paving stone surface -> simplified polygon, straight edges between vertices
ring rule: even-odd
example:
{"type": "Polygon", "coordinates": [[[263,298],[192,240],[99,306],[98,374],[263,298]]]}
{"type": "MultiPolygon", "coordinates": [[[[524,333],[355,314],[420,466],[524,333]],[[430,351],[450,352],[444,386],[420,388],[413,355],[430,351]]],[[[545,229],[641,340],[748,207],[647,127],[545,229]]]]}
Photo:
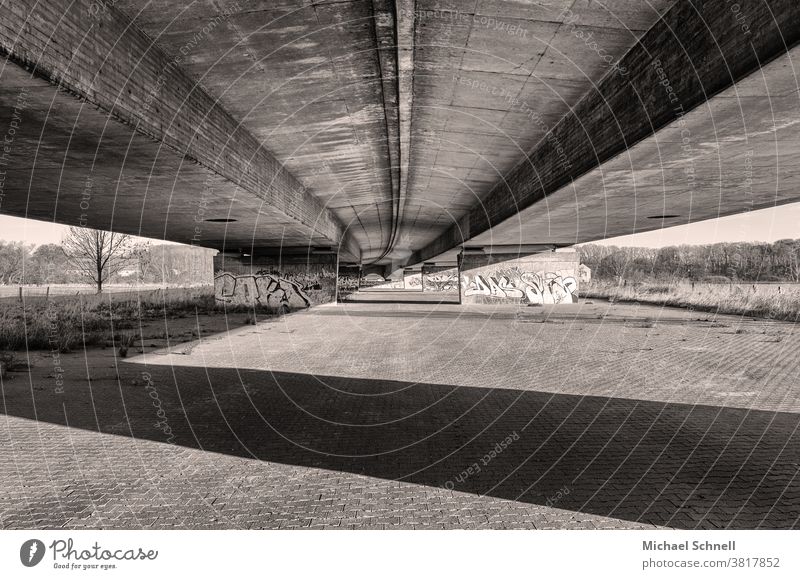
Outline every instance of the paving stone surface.
{"type": "Polygon", "coordinates": [[[647,306],[610,305],[598,302],[549,309],[425,304],[352,304],[324,307],[204,337],[191,347],[159,349],[121,361],[110,348],[61,355],[65,391],[58,393],[49,353],[31,353],[31,372],[10,372],[3,381],[0,423],[0,525],[4,528],[243,528],[406,529],[431,528],[501,529],[690,528],[800,528],[800,379],[798,375],[798,332],[794,325],[647,306]]]}

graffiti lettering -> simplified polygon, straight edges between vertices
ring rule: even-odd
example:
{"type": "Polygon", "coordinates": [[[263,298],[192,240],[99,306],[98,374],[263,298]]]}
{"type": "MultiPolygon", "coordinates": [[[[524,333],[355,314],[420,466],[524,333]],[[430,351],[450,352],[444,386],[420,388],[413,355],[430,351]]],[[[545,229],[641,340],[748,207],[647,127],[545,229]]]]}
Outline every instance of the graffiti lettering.
{"type": "Polygon", "coordinates": [[[458,292],[458,273],[456,268],[433,268],[423,270],[423,291],[432,292],[440,292],[447,293],[458,292]]]}
{"type": "Polygon", "coordinates": [[[492,275],[482,273],[471,276],[464,275],[463,280],[465,289],[464,296],[484,296],[492,298],[517,298],[531,304],[548,304],[577,303],[577,281],[572,277],[563,277],[559,274],[552,272],[540,273],[511,271],[510,273],[496,272],[492,275]]]}
{"type": "Polygon", "coordinates": [[[285,306],[292,308],[310,308],[311,302],[303,287],[296,281],[286,279],[273,274],[259,273],[254,274],[240,275],[225,273],[217,275],[215,279],[215,294],[216,300],[235,305],[261,305],[269,307],[278,308],[285,306]]]}

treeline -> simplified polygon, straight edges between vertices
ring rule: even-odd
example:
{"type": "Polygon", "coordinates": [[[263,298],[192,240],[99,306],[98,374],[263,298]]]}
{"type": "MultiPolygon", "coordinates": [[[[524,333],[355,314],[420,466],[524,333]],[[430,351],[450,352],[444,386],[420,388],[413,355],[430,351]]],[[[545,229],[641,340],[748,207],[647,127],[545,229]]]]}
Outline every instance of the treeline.
{"type": "MultiPolygon", "coordinates": [[[[145,283],[195,285],[213,283],[213,251],[200,247],[172,245],[155,245],[140,242],[135,248],[135,255],[126,268],[115,273],[107,283],[127,283],[132,284],[145,283]]],[[[86,284],[87,280],[79,270],[70,265],[60,244],[46,244],[35,246],[18,242],[5,242],[0,240],[0,285],[33,285],[86,284]]]]}
{"type": "Polygon", "coordinates": [[[589,244],[578,247],[582,262],[592,270],[592,280],[608,281],[681,280],[716,282],[800,282],[800,240],[785,239],[772,243],[725,243],[690,246],[686,245],[657,248],[603,246],[589,244]]]}

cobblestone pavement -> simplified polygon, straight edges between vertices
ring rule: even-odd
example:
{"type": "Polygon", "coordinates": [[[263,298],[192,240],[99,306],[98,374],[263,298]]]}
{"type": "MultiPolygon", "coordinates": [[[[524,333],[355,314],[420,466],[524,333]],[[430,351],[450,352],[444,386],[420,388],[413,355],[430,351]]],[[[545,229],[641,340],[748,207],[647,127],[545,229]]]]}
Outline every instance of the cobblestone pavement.
{"type": "Polygon", "coordinates": [[[473,306],[358,304],[324,307],[206,337],[189,349],[157,350],[119,361],[111,349],[62,355],[64,394],[57,393],[54,365],[47,353],[32,354],[30,373],[12,372],[3,380],[0,425],[0,526],[7,528],[605,528],[798,528],[800,512],[800,379],[798,375],[798,331],[793,325],[643,306],[613,306],[597,302],[551,309],[473,306]]]}

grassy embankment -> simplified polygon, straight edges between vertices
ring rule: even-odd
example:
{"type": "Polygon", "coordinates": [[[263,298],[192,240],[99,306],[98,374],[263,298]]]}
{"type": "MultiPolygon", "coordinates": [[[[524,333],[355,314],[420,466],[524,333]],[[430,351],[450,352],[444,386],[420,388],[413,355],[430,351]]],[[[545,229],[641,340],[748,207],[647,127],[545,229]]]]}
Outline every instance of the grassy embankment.
{"type": "Polygon", "coordinates": [[[684,282],[670,283],[661,283],[657,282],[621,285],[607,282],[593,282],[580,287],[581,298],[606,298],[614,301],[635,302],[695,309],[696,310],[779,320],[800,321],[800,284],[785,283],[755,284],[750,283],[714,284],[684,282]]]}
{"type": "Polygon", "coordinates": [[[0,351],[53,350],[64,352],[109,341],[118,342],[126,340],[142,322],[160,319],[191,316],[218,311],[213,294],[213,288],[170,289],[84,295],[40,297],[27,297],[22,301],[15,298],[0,299],[0,351]]]}

